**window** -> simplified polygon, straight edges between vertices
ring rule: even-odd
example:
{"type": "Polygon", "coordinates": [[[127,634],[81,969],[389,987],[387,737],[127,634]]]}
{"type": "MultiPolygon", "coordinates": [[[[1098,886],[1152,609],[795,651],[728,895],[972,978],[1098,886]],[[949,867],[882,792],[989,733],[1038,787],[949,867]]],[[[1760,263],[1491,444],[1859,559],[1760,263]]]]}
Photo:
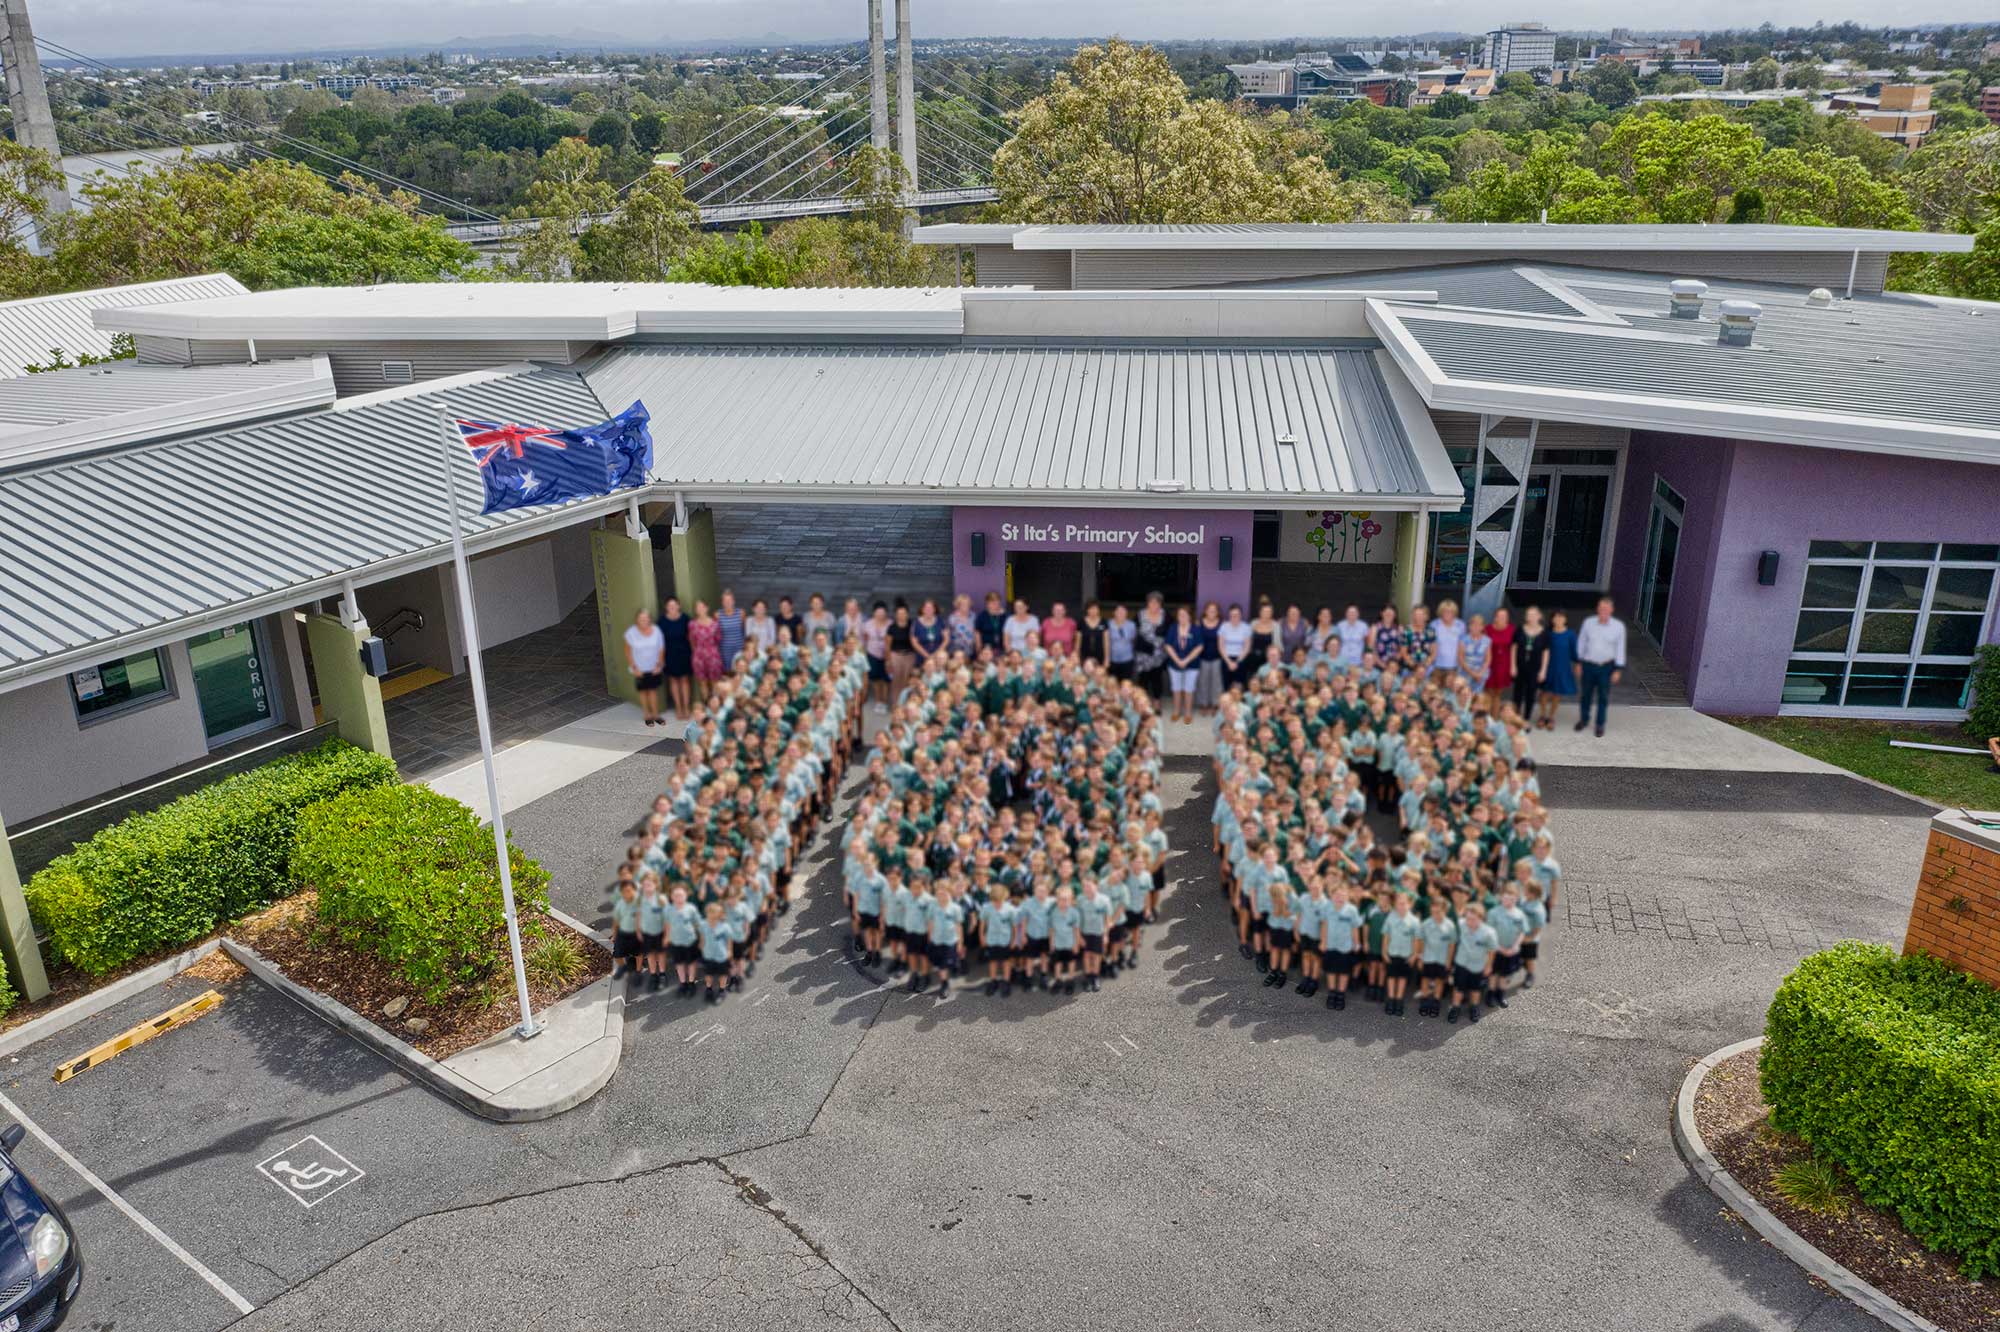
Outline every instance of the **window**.
{"type": "Polygon", "coordinates": [[[1281,546],[1282,514],[1278,511],[1259,510],[1253,514],[1252,546],[1251,555],[1254,560],[1275,560],[1280,556],[1281,546]]]}
{"type": "Polygon", "coordinates": [[[1822,540],[1810,542],[1805,580],[1781,702],[1787,711],[1919,712],[1956,714],[1965,709],[1973,656],[1983,641],[2000,575],[2000,545],[1822,540]]]}
{"type": "Polygon", "coordinates": [[[155,650],[104,663],[72,673],[69,681],[78,720],[89,720],[132,709],[171,694],[171,684],[161,651],[155,650]]]}

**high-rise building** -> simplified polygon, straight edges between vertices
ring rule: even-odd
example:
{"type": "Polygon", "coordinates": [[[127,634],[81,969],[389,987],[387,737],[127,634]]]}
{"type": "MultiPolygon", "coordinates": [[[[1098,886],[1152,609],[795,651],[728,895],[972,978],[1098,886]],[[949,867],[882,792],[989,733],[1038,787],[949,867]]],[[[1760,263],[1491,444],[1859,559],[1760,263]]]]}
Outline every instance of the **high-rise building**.
{"type": "Polygon", "coordinates": [[[1490,31],[1485,40],[1481,65],[1493,69],[1497,77],[1512,72],[1529,72],[1539,68],[1552,68],[1555,63],[1555,35],[1546,25],[1538,23],[1523,23],[1490,31]]]}

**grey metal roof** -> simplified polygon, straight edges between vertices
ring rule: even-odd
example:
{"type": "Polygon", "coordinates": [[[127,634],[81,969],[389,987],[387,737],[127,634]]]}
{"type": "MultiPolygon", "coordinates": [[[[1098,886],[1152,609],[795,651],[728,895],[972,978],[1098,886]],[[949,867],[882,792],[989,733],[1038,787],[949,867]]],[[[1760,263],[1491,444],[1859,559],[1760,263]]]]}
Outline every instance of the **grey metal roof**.
{"type": "Polygon", "coordinates": [[[1474,263],[1262,280],[1224,284],[1229,290],[1436,291],[1442,305],[1561,317],[1579,315],[1578,309],[1547,288],[1524,275],[1516,264],[1474,263]]]}
{"type": "MultiPolygon", "coordinates": [[[[441,562],[450,537],[442,483],[435,395],[420,394],[345,411],[322,411],[272,423],[0,475],[0,683],[101,644],[171,631],[174,636],[307,600],[349,575],[399,561],[406,565],[441,562]]],[[[448,404],[455,413],[559,425],[594,423],[609,413],[573,372],[537,371],[449,389],[448,404]]],[[[529,524],[556,511],[546,507],[480,517],[481,484],[469,455],[459,449],[453,461],[469,539],[529,524]]],[[[584,501],[575,506],[615,507],[616,502],[584,501]]]]}
{"type": "Polygon", "coordinates": [[[643,398],[655,414],[655,482],[703,495],[784,487],[787,494],[960,497],[1024,500],[1233,502],[1302,497],[1419,498],[1433,493],[1372,352],[1289,346],[1034,345],[644,345],[615,348],[583,374],[607,405],[643,398]]]}
{"type": "Polygon", "coordinates": [[[296,385],[314,379],[319,368],[311,357],[235,365],[190,366],[150,364],[127,360],[0,380],[0,466],[4,466],[13,441],[20,436],[39,433],[50,427],[181,407],[296,385]]]}
{"type": "Polygon", "coordinates": [[[170,303],[241,294],[248,290],[227,274],[211,274],[0,303],[0,379],[26,375],[25,365],[47,363],[52,348],[67,352],[72,361],[84,353],[101,356],[111,354],[111,332],[96,329],[91,316],[94,310],[170,303]]]}
{"type": "MultiPolygon", "coordinates": [[[[2000,431],[2000,306],[1952,308],[1870,297],[1828,308],[1809,308],[1799,291],[1730,285],[1710,292],[1758,299],[1764,309],[1752,348],[1719,346],[1712,314],[1698,323],[1651,315],[1627,318],[1632,329],[1552,320],[1508,322],[1459,318],[1413,306],[1394,306],[1395,316],[1426,354],[1452,379],[1559,388],[1663,399],[1924,423],[1982,431],[2000,431]]],[[[1665,307],[1665,283],[1652,279],[1656,300],[1636,292],[1623,293],[1623,302],[1665,307]]],[[[1605,303],[1619,292],[1577,284],[1588,296],[1605,303]]],[[[1647,279],[1626,275],[1634,286],[1647,279]]]]}
{"type": "Polygon", "coordinates": [[[1967,235],[1872,229],[1769,225],[1707,226],[1696,224],[1417,223],[1082,224],[1029,226],[1013,235],[1015,249],[1095,250],[1116,249],[1392,249],[1546,251],[1559,254],[1570,250],[1846,252],[1970,252],[1973,239],[1967,235]]]}

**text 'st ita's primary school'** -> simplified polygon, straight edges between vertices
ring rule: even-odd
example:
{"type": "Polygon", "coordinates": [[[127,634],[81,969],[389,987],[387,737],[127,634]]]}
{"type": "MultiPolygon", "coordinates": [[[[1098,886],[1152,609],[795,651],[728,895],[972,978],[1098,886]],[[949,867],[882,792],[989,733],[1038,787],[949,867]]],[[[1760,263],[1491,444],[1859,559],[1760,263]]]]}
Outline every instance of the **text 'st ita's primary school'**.
{"type": "MultiPolygon", "coordinates": [[[[250,292],[217,275],[0,305],[0,860],[9,880],[115,815],[128,795],[335,731],[420,773],[445,750],[403,715],[407,700],[464,674],[438,414],[562,428],[596,423],[642,401],[652,416],[654,466],[639,490],[469,519],[467,541],[499,725],[527,733],[631,690],[616,638],[639,607],[699,597],[939,595],[1114,602],[1357,605],[1580,605],[1605,592],[1699,710],[1945,720],[1964,715],[1976,649],[2000,636],[2000,306],[1886,292],[1892,254],[1969,248],[1970,237],[1826,228],[1420,224],[1156,227],[952,225],[921,228],[918,241],[968,251],[979,285],[960,289],[761,290],[662,284],[441,284],[250,292]],[[103,353],[116,333],[135,339],[137,359],[23,376],[50,348],[103,353]]],[[[480,479],[464,458],[452,478],[476,513],[480,479]]]]}

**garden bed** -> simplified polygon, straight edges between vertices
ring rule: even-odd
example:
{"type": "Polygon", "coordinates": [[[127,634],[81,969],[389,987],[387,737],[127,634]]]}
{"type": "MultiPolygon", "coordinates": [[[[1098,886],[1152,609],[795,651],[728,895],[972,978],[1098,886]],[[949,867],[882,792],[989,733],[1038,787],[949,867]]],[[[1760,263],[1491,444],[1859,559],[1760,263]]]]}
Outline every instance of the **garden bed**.
{"type": "MultiPolygon", "coordinates": [[[[483,987],[471,992],[455,991],[440,1003],[425,1002],[390,964],[341,944],[318,924],[315,894],[307,891],[241,921],[227,933],[252,948],[293,981],[339,1003],[431,1057],[440,1061],[514,1028],[520,1022],[511,968],[503,965],[483,987]]],[[[537,1012],[608,975],[613,964],[609,952],[595,941],[548,917],[543,923],[549,941],[565,940],[574,948],[579,964],[567,978],[533,962],[538,947],[528,941],[530,997],[537,1012]]]]}
{"type": "Polygon", "coordinates": [[[1695,1099],[1695,1121],[1709,1150],[1736,1181],[1800,1237],[1908,1309],[1953,1332],[2000,1332],[2000,1280],[1969,1281],[1959,1276],[1956,1260],[1927,1250],[1907,1232],[1893,1213],[1870,1208],[1858,1199],[1837,1166],[1825,1164],[1830,1174],[1820,1208],[1805,1206],[1776,1182],[1787,1166],[1805,1170],[1815,1165],[1812,1152],[1799,1138],[1771,1128],[1758,1077],[1758,1050],[1753,1048],[1722,1061],[1709,1073],[1695,1099]]]}

